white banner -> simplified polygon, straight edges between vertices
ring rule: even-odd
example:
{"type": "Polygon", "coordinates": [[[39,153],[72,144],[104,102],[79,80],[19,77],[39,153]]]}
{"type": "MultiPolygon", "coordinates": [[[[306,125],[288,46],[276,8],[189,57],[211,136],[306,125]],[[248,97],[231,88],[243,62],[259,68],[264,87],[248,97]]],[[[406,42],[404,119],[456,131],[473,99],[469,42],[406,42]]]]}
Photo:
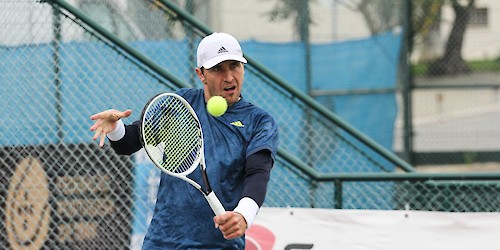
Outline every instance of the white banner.
{"type": "Polygon", "coordinates": [[[436,249],[465,250],[475,249],[479,250],[500,249],[500,213],[464,213],[413,211],[354,210],[315,209],[297,208],[269,208],[263,207],[251,228],[247,232],[247,250],[296,249],[347,250],[430,250],[436,249]]]}

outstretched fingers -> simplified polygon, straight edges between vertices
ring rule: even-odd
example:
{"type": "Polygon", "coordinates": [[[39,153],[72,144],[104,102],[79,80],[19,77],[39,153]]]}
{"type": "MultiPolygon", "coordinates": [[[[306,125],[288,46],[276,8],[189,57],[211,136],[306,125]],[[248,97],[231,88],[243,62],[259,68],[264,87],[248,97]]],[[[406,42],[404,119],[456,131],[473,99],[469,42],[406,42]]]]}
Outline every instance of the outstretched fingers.
{"type": "Polygon", "coordinates": [[[95,121],[93,125],[90,128],[90,130],[95,132],[92,140],[97,140],[99,137],[99,146],[102,147],[104,146],[106,135],[112,131],[113,131],[116,126],[116,122],[122,118],[125,118],[131,115],[132,111],[129,109],[125,111],[121,111],[110,109],[95,114],[90,117],[90,119],[95,121]]]}

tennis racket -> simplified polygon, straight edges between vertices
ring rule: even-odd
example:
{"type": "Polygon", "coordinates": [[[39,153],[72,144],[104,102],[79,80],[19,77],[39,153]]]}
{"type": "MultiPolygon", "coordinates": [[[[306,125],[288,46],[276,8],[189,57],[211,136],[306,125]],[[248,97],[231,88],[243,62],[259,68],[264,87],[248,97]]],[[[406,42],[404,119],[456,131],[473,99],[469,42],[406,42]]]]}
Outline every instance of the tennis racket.
{"type": "Polygon", "coordinates": [[[141,122],[141,141],[148,156],[157,167],[167,174],[181,179],[189,183],[203,193],[210,206],[216,215],[224,214],[225,210],[221,203],[211,188],[207,176],[204,155],[204,145],[201,125],[195,112],[187,101],[182,97],[173,93],[162,93],[152,98],[145,107],[142,113],[141,122]],[[204,187],[197,182],[187,177],[190,174],[198,167],[201,171],[204,187]]]}

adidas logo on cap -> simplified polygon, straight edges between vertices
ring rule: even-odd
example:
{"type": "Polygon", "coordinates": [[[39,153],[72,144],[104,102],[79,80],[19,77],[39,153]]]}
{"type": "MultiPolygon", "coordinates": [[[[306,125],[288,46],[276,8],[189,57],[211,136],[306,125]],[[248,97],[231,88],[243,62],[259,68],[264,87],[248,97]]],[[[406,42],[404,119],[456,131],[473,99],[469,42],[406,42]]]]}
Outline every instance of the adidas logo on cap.
{"type": "Polygon", "coordinates": [[[218,54],[225,53],[229,51],[227,50],[223,47],[222,47],[218,50],[218,54]]]}

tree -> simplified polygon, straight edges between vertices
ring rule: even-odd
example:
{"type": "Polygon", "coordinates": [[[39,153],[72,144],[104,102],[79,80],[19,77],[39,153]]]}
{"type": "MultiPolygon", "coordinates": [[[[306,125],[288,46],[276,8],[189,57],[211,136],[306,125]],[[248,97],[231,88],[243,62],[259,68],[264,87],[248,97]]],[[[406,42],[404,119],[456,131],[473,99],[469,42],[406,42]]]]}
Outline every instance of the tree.
{"type": "Polygon", "coordinates": [[[455,19],[449,36],[446,43],[443,56],[430,65],[428,73],[431,75],[450,75],[470,72],[470,69],[462,56],[461,50],[462,50],[464,36],[469,18],[471,12],[475,6],[475,0],[467,0],[463,1],[455,0],[451,0],[451,5],[455,13],[455,19]]]}
{"type": "Polygon", "coordinates": [[[361,12],[363,16],[365,23],[372,36],[392,29],[401,25],[401,21],[402,1],[400,0],[334,0],[334,1],[352,11],[361,12]]]}
{"type": "MultiPolygon", "coordinates": [[[[468,73],[470,69],[462,56],[461,52],[463,44],[463,40],[470,14],[474,7],[475,0],[407,0],[411,5],[412,36],[412,41],[419,38],[425,43],[429,41],[432,28],[439,24],[443,6],[447,3],[450,3],[455,14],[455,19],[453,23],[452,29],[446,43],[443,56],[431,64],[428,71],[429,75],[446,75],[464,73],[468,73]]],[[[386,31],[400,24],[398,14],[402,8],[401,1],[373,0],[333,0],[352,10],[361,12],[372,35],[386,31]]]]}
{"type": "Polygon", "coordinates": [[[309,11],[309,4],[316,2],[315,0],[308,1],[300,0],[277,0],[275,5],[272,10],[266,13],[270,21],[276,21],[287,20],[293,17],[294,28],[301,41],[309,41],[309,26],[314,24],[309,11]]]}
{"type": "Polygon", "coordinates": [[[267,13],[271,21],[286,20],[293,17],[294,26],[296,33],[299,37],[304,47],[305,53],[305,58],[306,86],[308,94],[312,90],[311,61],[311,52],[309,38],[309,26],[313,24],[313,21],[311,17],[309,4],[316,2],[313,0],[309,1],[297,0],[277,0],[276,4],[272,10],[267,13]]]}

